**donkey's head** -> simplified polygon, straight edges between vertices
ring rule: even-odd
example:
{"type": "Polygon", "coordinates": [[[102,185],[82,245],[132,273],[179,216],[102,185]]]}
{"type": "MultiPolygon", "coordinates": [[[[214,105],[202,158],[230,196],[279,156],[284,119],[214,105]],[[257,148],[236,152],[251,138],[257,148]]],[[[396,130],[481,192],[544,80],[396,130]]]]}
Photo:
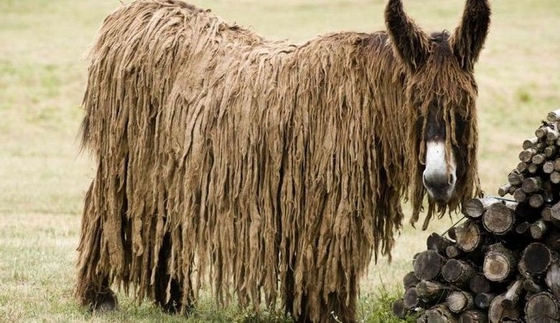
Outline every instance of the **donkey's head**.
{"type": "Polygon", "coordinates": [[[406,68],[406,103],[412,111],[410,115],[413,126],[410,134],[412,153],[419,157],[414,159],[412,169],[419,182],[424,184],[416,187],[412,197],[413,203],[421,203],[421,197],[427,191],[431,199],[430,205],[433,210],[434,202],[444,211],[445,205],[454,210],[462,199],[472,197],[473,191],[478,189],[476,157],[477,138],[475,101],[477,94],[477,87],[473,74],[473,68],[485,41],[490,21],[490,8],[487,0],[467,0],[461,23],[453,33],[441,32],[429,35],[422,31],[404,12],[401,0],[389,0],[386,10],[385,17],[390,41],[398,59],[406,68]]]}

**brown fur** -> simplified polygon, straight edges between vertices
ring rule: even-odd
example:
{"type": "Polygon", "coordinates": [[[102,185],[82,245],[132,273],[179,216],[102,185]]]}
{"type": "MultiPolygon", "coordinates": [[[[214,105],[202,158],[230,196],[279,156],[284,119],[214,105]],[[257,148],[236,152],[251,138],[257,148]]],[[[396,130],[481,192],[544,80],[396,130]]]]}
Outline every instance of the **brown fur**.
{"type": "MultiPolygon", "coordinates": [[[[389,255],[394,243],[394,232],[401,227],[403,216],[400,203],[408,195],[415,209],[411,222],[417,222],[425,193],[421,180],[423,153],[422,130],[427,119],[428,101],[438,98],[442,103],[440,114],[448,126],[448,147],[466,147],[467,168],[458,191],[448,206],[437,207],[430,201],[425,224],[435,214],[456,210],[461,202],[479,193],[476,165],[476,85],[471,71],[461,65],[447,39],[438,43],[421,33],[403,13],[400,1],[391,1],[386,14],[389,30],[393,21],[418,40],[405,49],[394,41],[405,37],[399,31],[368,34],[344,33],[325,35],[301,45],[268,41],[243,28],[226,23],[211,14],[175,0],[144,0],[125,5],[106,18],[92,52],[87,89],[84,99],[83,143],[98,160],[97,174],[86,196],[79,252],[77,297],[86,305],[95,305],[97,294],[107,291],[112,283],[127,290],[132,286],[139,301],[148,296],[166,308],[187,311],[197,297],[199,288],[210,280],[219,305],[230,303],[234,290],[240,306],[275,306],[280,298],[283,307],[298,320],[331,321],[331,311],[344,322],[355,320],[358,283],[372,258],[389,255]],[[456,137],[457,117],[466,125],[464,136],[456,137]]],[[[461,52],[469,62],[476,60],[480,47],[461,52]]]]}

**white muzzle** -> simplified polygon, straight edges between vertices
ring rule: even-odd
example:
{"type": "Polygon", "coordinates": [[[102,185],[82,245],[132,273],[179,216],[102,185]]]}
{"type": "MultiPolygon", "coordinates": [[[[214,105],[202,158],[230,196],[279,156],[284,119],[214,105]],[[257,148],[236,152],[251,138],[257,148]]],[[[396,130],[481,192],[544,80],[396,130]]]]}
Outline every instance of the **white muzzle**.
{"type": "Polygon", "coordinates": [[[445,142],[441,141],[431,141],[426,143],[426,152],[425,169],[423,173],[423,183],[428,192],[429,196],[439,204],[444,204],[448,202],[454,193],[456,181],[456,161],[453,152],[450,153],[451,161],[446,161],[445,142]]]}

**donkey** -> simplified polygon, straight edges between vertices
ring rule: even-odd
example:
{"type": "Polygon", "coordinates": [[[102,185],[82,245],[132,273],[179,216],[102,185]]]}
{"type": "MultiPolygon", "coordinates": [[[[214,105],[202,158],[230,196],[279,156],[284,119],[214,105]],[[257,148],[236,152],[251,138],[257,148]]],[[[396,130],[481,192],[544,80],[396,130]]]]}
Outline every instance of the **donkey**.
{"type": "Polygon", "coordinates": [[[477,166],[476,83],[473,73],[490,25],[490,8],[487,0],[467,0],[461,22],[454,32],[425,33],[404,13],[402,0],[389,0],[385,12],[386,31],[370,33],[336,33],[318,37],[300,45],[266,40],[241,27],[228,24],[212,14],[177,0],[143,0],[124,5],[105,19],[91,54],[88,83],[83,105],[82,143],[97,159],[97,173],[86,196],[79,250],[77,299],[94,309],[115,309],[117,302],[110,285],[132,288],[139,302],[146,296],[168,311],[188,312],[196,303],[197,291],[210,279],[218,304],[228,304],[234,291],[241,306],[280,306],[298,322],[355,321],[359,280],[370,263],[380,255],[390,256],[395,232],[401,228],[404,215],[400,204],[408,198],[412,205],[411,223],[417,222],[427,194],[426,228],[432,216],[456,211],[464,201],[480,194],[477,166]]]}

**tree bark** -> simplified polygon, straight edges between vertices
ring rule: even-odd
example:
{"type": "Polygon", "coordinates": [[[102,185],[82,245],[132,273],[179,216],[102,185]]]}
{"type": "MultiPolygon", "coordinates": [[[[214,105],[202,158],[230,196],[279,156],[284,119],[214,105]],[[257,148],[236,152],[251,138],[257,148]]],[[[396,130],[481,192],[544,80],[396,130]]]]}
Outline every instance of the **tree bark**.
{"type": "Polygon", "coordinates": [[[459,323],[487,323],[488,321],[488,315],[483,312],[479,310],[468,310],[461,314],[461,315],[459,319],[459,323]]]}
{"type": "Polygon", "coordinates": [[[426,312],[427,316],[427,322],[430,323],[457,323],[458,321],[457,317],[451,312],[449,310],[446,306],[440,305],[439,305],[430,309],[426,312]]]}
{"type": "Polygon", "coordinates": [[[548,225],[543,219],[539,219],[530,225],[530,233],[533,239],[537,240],[541,240],[544,236],[548,229],[548,225]]]}
{"type": "Polygon", "coordinates": [[[541,213],[541,217],[544,221],[551,222],[553,221],[551,213],[551,208],[550,206],[546,206],[542,209],[541,213]]]}
{"type": "Polygon", "coordinates": [[[488,293],[492,291],[492,284],[483,274],[479,273],[473,276],[469,283],[469,289],[473,292],[477,294],[482,293],[488,293]]]}
{"type": "Polygon", "coordinates": [[[511,308],[503,308],[502,303],[504,296],[502,295],[497,295],[492,301],[490,305],[488,313],[490,323],[499,323],[504,322],[501,320],[507,318],[512,319],[520,319],[520,311],[517,307],[511,308]]]}
{"type": "Polygon", "coordinates": [[[496,203],[500,203],[500,201],[494,198],[490,197],[484,197],[482,198],[475,198],[468,201],[464,204],[463,209],[463,214],[464,214],[471,218],[478,218],[482,216],[488,206],[496,203]]]}
{"type": "Polygon", "coordinates": [[[467,287],[470,281],[475,275],[475,271],[472,265],[464,261],[455,259],[449,259],[442,268],[442,275],[445,280],[450,283],[460,287],[467,287]]]}
{"type": "MultiPolygon", "coordinates": [[[[560,222],[560,202],[559,202],[550,207],[550,216],[553,221],[555,220],[556,221],[560,222]]],[[[559,174],[560,176],[560,173],[559,174]]]]}
{"type": "Polygon", "coordinates": [[[522,189],[527,193],[531,193],[536,192],[542,189],[543,183],[541,178],[539,177],[528,177],[530,178],[525,178],[522,182],[522,189]]]}
{"type": "Polygon", "coordinates": [[[518,186],[522,184],[523,179],[523,175],[519,172],[517,170],[513,170],[508,176],[508,183],[514,186],[518,186]]]}
{"type": "Polygon", "coordinates": [[[546,274],[545,281],[546,284],[554,296],[558,299],[560,299],[560,264],[556,262],[549,267],[546,274]]]}
{"type": "Polygon", "coordinates": [[[413,270],[412,272],[408,272],[403,278],[403,285],[405,289],[409,289],[411,287],[415,287],[420,281],[416,276],[413,270]]]}
{"type": "Polygon", "coordinates": [[[515,308],[523,291],[524,291],[523,287],[524,279],[522,278],[518,278],[520,279],[515,280],[508,288],[505,294],[503,295],[502,306],[506,308],[515,308]]]}
{"type": "Polygon", "coordinates": [[[555,122],[560,121],[560,109],[559,109],[552,111],[547,114],[547,120],[550,122],[555,122]]]}
{"type": "Polygon", "coordinates": [[[408,289],[407,289],[403,297],[403,304],[405,308],[411,310],[418,307],[423,305],[417,293],[416,287],[412,287],[408,289]]]}
{"type": "Polygon", "coordinates": [[[405,319],[410,312],[411,314],[411,311],[405,307],[403,299],[399,299],[395,301],[394,301],[392,305],[392,311],[394,315],[401,319],[405,319]]]}
{"type": "Polygon", "coordinates": [[[527,194],[522,188],[518,188],[514,191],[513,196],[515,201],[518,202],[525,202],[527,199],[527,194]]]}
{"type": "Polygon", "coordinates": [[[433,250],[437,252],[442,255],[446,255],[446,248],[449,246],[454,244],[452,241],[436,233],[432,233],[427,239],[427,249],[429,250],[433,250]]]}
{"type": "Polygon", "coordinates": [[[438,299],[442,299],[446,297],[450,289],[443,284],[439,282],[435,281],[421,281],[417,284],[416,289],[417,295],[422,299],[428,303],[438,299]]]}
{"type": "Polygon", "coordinates": [[[560,157],[559,157],[555,159],[554,162],[554,170],[556,171],[560,171],[560,157]]]}
{"type": "Polygon", "coordinates": [[[455,244],[453,245],[451,245],[446,248],[446,256],[451,259],[461,257],[459,256],[463,255],[463,251],[455,244]]]}
{"type": "Polygon", "coordinates": [[[524,140],[524,142],[522,144],[522,149],[525,150],[530,148],[534,148],[535,145],[539,142],[539,138],[537,137],[535,137],[530,139],[524,140]]]}
{"type": "Polygon", "coordinates": [[[541,138],[542,139],[546,138],[546,136],[550,128],[546,125],[542,125],[542,126],[536,129],[535,132],[535,136],[537,136],[537,138],[541,138]]]}
{"type": "Polygon", "coordinates": [[[433,250],[427,250],[420,253],[414,262],[414,272],[417,278],[421,280],[433,280],[439,275],[444,264],[446,259],[435,251],[433,250]]]}
{"type": "Polygon", "coordinates": [[[538,293],[542,291],[543,291],[543,287],[535,282],[531,275],[526,275],[523,282],[523,289],[530,293],[538,293]]]}
{"type": "Polygon", "coordinates": [[[556,228],[554,228],[550,230],[549,231],[545,237],[545,244],[552,250],[556,252],[560,252],[560,229],[556,228]]]}
{"type": "Polygon", "coordinates": [[[501,197],[503,197],[508,194],[511,194],[511,192],[510,192],[514,186],[509,183],[507,183],[503,185],[498,189],[498,195],[501,197]]]}
{"type": "Polygon", "coordinates": [[[418,279],[423,280],[432,280],[436,278],[441,272],[442,267],[445,262],[445,258],[434,250],[427,250],[420,253],[414,262],[414,273],[418,279]]]}
{"type": "Polygon", "coordinates": [[[525,221],[521,222],[515,226],[515,231],[518,235],[522,235],[530,233],[530,228],[531,224],[528,222],[525,221]]]}

